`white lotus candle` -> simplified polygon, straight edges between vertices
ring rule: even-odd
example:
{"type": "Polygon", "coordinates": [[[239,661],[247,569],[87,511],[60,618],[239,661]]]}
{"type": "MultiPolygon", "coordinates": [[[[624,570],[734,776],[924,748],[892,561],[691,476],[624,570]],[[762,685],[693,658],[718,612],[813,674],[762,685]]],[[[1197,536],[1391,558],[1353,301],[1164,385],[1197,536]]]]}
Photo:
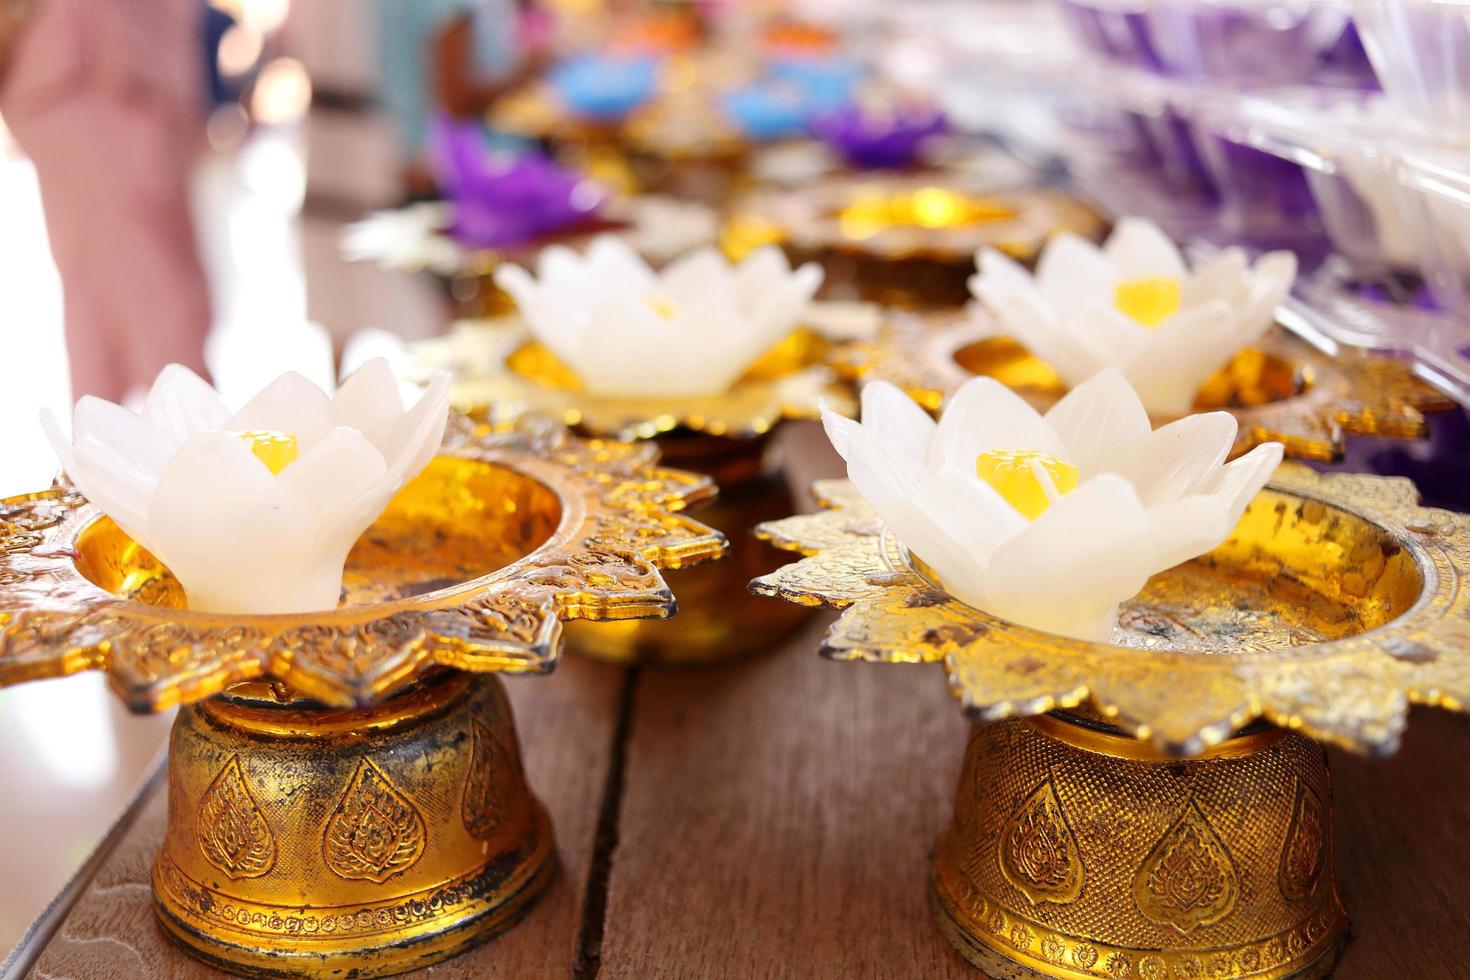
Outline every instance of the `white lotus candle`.
{"type": "Polygon", "coordinates": [[[1054,236],[1041,254],[1034,277],[1015,261],[992,249],[977,253],[978,274],[970,279],[971,291],[994,317],[999,328],[1049,364],[1069,387],[1077,385],[1106,367],[1118,368],[1131,383],[1147,409],[1158,417],[1187,415],[1202,384],[1240,350],[1256,342],[1273,323],[1276,308],[1290,290],[1296,271],[1296,257],[1288,252],[1270,252],[1249,266],[1241,249],[1230,248],[1191,272],[1171,240],[1155,225],[1139,218],[1121,220],[1102,249],[1067,231],[1054,236]]]}
{"type": "Polygon", "coordinates": [[[711,248],[695,251],[656,273],[622,241],[605,235],[594,241],[584,256],[558,245],[542,251],[535,277],[517,265],[498,270],[495,281],[513,297],[534,336],[577,375],[587,393],[616,397],[675,397],[716,395],[728,390],[755,361],[793,332],[822,280],[821,270],[811,263],[793,271],[776,247],[761,248],[736,265],[711,248]]]}
{"type": "Polygon", "coordinates": [[[96,397],[83,397],[75,407],[70,441],[49,412],[42,419],[65,472],[88,499],[167,566],[184,587],[191,610],[259,614],[321,611],[337,606],[346,556],[360,534],[373,522],[401,486],[423,469],[439,448],[448,416],[449,376],[437,375],[411,410],[404,410],[397,379],[385,360],[364,362],[331,397],[298,373],[283,374],[234,414],[227,410],[214,388],[186,368],[171,364],[160,373],[138,414],[96,397]]]}
{"type": "Polygon", "coordinates": [[[969,380],[952,396],[937,424],[896,386],[878,381],[863,388],[861,423],[824,410],[823,420],[832,443],[847,462],[849,479],[901,542],[937,574],[948,591],[977,608],[1022,625],[1082,639],[1108,641],[1121,603],[1139,592],[1149,576],[1210,550],[1228,538],[1245,508],[1283,458],[1280,443],[1269,443],[1226,465],[1236,433],[1236,419],[1224,412],[1192,415],[1154,430],[1136,394],[1119,371],[1106,370],[1076,387],[1043,417],[1001,383],[985,377],[969,380]]]}

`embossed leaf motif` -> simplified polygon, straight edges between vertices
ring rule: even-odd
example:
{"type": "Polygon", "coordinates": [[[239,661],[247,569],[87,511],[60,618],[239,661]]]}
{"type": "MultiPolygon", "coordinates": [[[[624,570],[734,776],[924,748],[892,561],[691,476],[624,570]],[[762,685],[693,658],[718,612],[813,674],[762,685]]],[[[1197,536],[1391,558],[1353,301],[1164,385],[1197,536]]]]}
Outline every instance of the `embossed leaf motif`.
{"type": "Polygon", "coordinates": [[[200,800],[197,824],[197,838],[204,857],[232,879],[260,877],[270,871],[276,858],[276,845],[266,820],[243,778],[237,756],[232,756],[212,781],[200,800]]]}
{"type": "Polygon", "coordinates": [[[412,866],[422,854],[425,846],[425,824],[412,802],[391,784],[384,773],[372,762],[364,760],[359,766],[348,788],[326,825],[322,851],[328,867],[343,878],[368,880],[380,883],[412,866]]]}
{"type": "Polygon", "coordinates": [[[520,795],[507,792],[507,782],[520,778],[517,764],[511,754],[497,737],[478,720],[472,720],[473,744],[472,757],[462,802],[462,819],[469,834],[480,839],[487,839],[495,835],[513,815],[510,808],[520,795]]]}
{"type": "Polygon", "coordinates": [[[1009,819],[1004,829],[999,854],[1000,867],[1004,876],[1034,904],[1045,902],[1064,904],[1075,900],[1081,892],[1083,880],[1083,864],[1073,833],[1067,822],[1052,781],[1048,778],[1033,790],[1009,819]]]}
{"type": "Polygon", "coordinates": [[[1239,894],[1239,880],[1233,861],[1226,847],[1192,798],[1183,813],[1154,846],[1136,873],[1133,886],[1135,903],[1144,917],[1187,934],[1198,926],[1212,924],[1226,918],[1234,909],[1239,894]]]}
{"type": "Polygon", "coordinates": [[[1285,898],[1294,901],[1309,897],[1315,888],[1325,864],[1328,828],[1325,809],[1321,800],[1311,788],[1298,781],[1294,807],[1281,857],[1278,876],[1280,889],[1285,898]]]}

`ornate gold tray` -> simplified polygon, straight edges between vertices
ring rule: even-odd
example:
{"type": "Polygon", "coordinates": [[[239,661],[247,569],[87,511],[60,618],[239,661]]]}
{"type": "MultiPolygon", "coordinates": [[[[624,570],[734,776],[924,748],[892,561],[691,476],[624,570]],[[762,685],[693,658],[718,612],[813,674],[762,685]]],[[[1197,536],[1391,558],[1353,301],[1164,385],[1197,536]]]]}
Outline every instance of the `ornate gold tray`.
{"type": "Polygon", "coordinates": [[[1066,978],[1212,976],[1241,978],[1325,975],[1341,947],[1348,926],[1331,875],[1330,784],[1318,740],[1373,754],[1395,750],[1412,702],[1462,710],[1470,697],[1470,516],[1419,507],[1413,485],[1402,479],[1320,474],[1288,463],[1248,508],[1232,537],[1212,552],[1151,579],[1141,594],[1124,605],[1111,645],[1067,639],[1001,621],[947,595],[907,554],[845,480],[817,484],[821,512],[766,524],[757,533],[808,557],[752,582],[751,591],[805,605],[831,605],[844,611],[821,644],[824,655],[841,660],[944,664],[951,690],[976,723],[953,817],[935,852],[930,895],[941,928],[968,959],[1003,976],[1066,978]]]}
{"type": "Polygon", "coordinates": [[[667,624],[632,622],[578,626],[572,635],[576,651],[614,662],[698,663],[763,651],[805,620],[800,609],[772,610],[767,603],[753,601],[744,587],[750,578],[776,567],[780,556],[749,535],[756,524],[790,513],[794,504],[771,443],[772,432],[785,419],[816,417],[821,399],[850,408],[850,396],[823,361],[831,342],[814,329],[799,329],[755,364],[729,392],[718,396],[674,399],[634,399],[593,396],[581,390],[575,375],[536,341],[517,317],[458,323],[446,337],[422,342],[412,348],[418,371],[448,370],[452,375],[451,404],[474,417],[502,423],[528,413],[555,418],[587,435],[626,440],[654,440],[678,465],[712,476],[720,485],[720,499],[700,515],[732,541],[731,560],[678,574],[683,610],[679,619],[667,624]]]}
{"type": "Polygon", "coordinates": [[[795,261],[818,260],[828,271],[828,289],[845,288],[866,300],[902,307],[960,305],[969,297],[966,281],[973,270],[976,250],[990,246],[1030,263],[1051,234],[1065,229],[1095,240],[1106,228],[1099,214],[1062,190],[1047,188],[1008,188],[972,174],[936,172],[912,174],[895,173],[829,178],[794,189],[756,189],[732,203],[724,234],[725,250],[736,257],[765,244],[780,244],[795,261]]]}
{"type": "MultiPolygon", "coordinates": [[[[1244,350],[1205,383],[1197,396],[1196,411],[1227,410],[1240,424],[1233,456],[1266,442],[1281,441],[1288,457],[1327,462],[1341,459],[1348,434],[1415,440],[1428,437],[1427,413],[1450,410],[1455,402],[1414,376],[1406,364],[1364,351],[1344,350],[1330,357],[1284,328],[1276,326],[1255,347],[1244,350]]],[[[1053,370],[1012,339],[995,334],[984,312],[972,309],[942,313],[894,315],[875,335],[835,347],[828,359],[852,382],[883,380],[896,384],[927,409],[936,412],[946,395],[972,376],[985,375],[999,379],[1044,412],[1067,391],[1053,370]]]]}
{"type": "Polygon", "coordinates": [[[676,605],[659,569],[688,566],[722,554],[724,537],[679,512],[713,495],[710,479],[657,466],[653,445],[580,441],[555,424],[529,421],[496,428],[455,418],[440,453],[359,539],[347,561],[342,605],[310,615],[234,616],[191,612],[171,573],[66,485],[0,502],[0,683],[10,684],[91,669],[104,669],[115,692],[137,712],[183,705],[170,738],[169,827],[152,878],[163,925],[197,954],[233,970],[259,974],[370,976],[431,964],[506,927],[544,888],[555,866],[550,823],[525,782],[508,701],[495,672],[547,672],[560,654],[562,620],[669,616],[676,605]]]}

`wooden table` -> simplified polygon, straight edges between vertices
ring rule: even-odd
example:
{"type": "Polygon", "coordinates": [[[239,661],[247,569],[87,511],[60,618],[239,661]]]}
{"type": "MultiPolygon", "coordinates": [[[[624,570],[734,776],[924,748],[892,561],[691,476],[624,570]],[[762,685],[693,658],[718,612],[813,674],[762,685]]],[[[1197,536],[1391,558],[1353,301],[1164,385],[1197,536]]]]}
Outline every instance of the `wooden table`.
{"type": "MultiPolygon", "coordinates": [[[[562,874],[532,912],[504,937],[413,977],[656,980],[663,978],[975,978],[979,976],[948,945],[930,921],[924,894],[928,850],[947,818],[968,728],[936,668],[841,664],[820,660],[813,648],[830,618],[822,614],[787,644],[763,657],[709,668],[625,670],[568,657],[551,677],[508,680],[532,783],[554,816],[562,874]]],[[[1464,846],[1470,803],[1458,780],[1470,751],[1470,718],[1416,710],[1403,749],[1392,760],[1372,761],[1333,752],[1338,877],[1357,935],[1334,975],[1339,980],[1431,980],[1470,976],[1470,847],[1464,846]]],[[[184,955],[154,922],[147,873],[163,832],[163,780],[156,777],[69,890],[11,955],[16,974],[40,978],[204,978],[224,975],[184,955]]],[[[811,452],[815,439],[800,431],[803,478],[836,473],[836,460],[811,452]]]]}

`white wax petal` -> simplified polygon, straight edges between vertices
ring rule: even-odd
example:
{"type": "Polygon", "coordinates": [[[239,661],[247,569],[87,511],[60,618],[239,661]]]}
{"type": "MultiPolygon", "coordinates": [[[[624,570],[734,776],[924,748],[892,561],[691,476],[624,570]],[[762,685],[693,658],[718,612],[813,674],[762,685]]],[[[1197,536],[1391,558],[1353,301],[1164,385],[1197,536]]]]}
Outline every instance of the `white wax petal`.
{"type": "Polygon", "coordinates": [[[156,379],[145,401],[141,414],[144,419],[176,436],[175,448],[192,435],[222,426],[230,414],[213,387],[188,368],[179,364],[170,364],[164,367],[156,379]]]}
{"type": "Polygon", "coordinates": [[[575,373],[587,393],[612,397],[705,397],[728,391],[759,357],[781,342],[795,328],[821,280],[821,270],[812,265],[792,272],[778,251],[761,252],[735,268],[717,250],[706,248],[680,258],[658,276],[622,241],[605,235],[593,242],[583,257],[564,249],[541,257],[538,280],[514,266],[500,270],[495,279],[516,301],[532,334],[575,373]]]}
{"type": "Polygon", "coordinates": [[[1234,464],[1222,465],[1233,445],[1237,423],[1227,412],[1191,416],[1152,431],[1141,401],[1118,370],[1107,370],[1079,385],[1043,418],[996,380],[979,377],[960,386],[926,441],[929,420],[895,386],[879,383],[864,388],[861,423],[823,411],[823,422],[857,490],[903,544],[933,569],[951,594],[996,616],[1042,630],[1088,640],[1109,641],[1119,605],[1142,588],[1148,576],[1212,548],[1227,538],[1244,508],[1282,457],[1279,443],[1262,446],[1234,464]],[[976,457],[994,448],[1046,453],[1077,464],[1082,482],[1072,493],[1050,493],[1050,506],[1030,522],[975,472],[976,457]],[[912,447],[927,441],[929,450],[920,456],[912,447]]]}
{"type": "Polygon", "coordinates": [[[1119,273],[1097,246],[1072,232],[1062,232],[1050,238],[1038,261],[1034,284],[1044,302],[1058,319],[1065,319],[1080,311],[1113,305],[1119,273]]]}
{"type": "Polygon", "coordinates": [[[864,386],[861,392],[861,419],[868,425],[868,430],[874,437],[888,442],[901,451],[906,451],[922,466],[928,446],[936,431],[936,425],[928,413],[898,387],[888,382],[873,382],[864,386]]]}
{"type": "Polygon", "coordinates": [[[384,456],[388,472],[395,484],[395,488],[418,474],[437,453],[442,443],[448,420],[448,400],[451,378],[447,372],[436,372],[417,403],[401,417],[395,426],[390,442],[391,448],[384,456]]]}
{"type": "Polygon", "coordinates": [[[1065,446],[1044,419],[1025,400],[998,381],[987,377],[975,377],[960,386],[945,405],[928,453],[929,466],[936,470],[973,468],[979,455],[992,450],[1031,449],[1067,460],[1065,446]]]}
{"type": "Polygon", "coordinates": [[[330,398],[316,384],[297,372],[287,372],[277,378],[251,399],[225,424],[234,431],[252,431],[261,430],[285,432],[295,436],[302,450],[306,450],[334,427],[330,398]]]}
{"type": "Polygon", "coordinates": [[[391,441],[396,423],[403,413],[397,376],[385,358],[374,358],[365,362],[346,378],[331,400],[332,417],[338,426],[348,426],[359,431],[384,456],[394,448],[391,441]]]}
{"type": "Polygon", "coordinates": [[[338,559],[336,580],[321,572],[312,523],[300,502],[286,494],[266,467],[231,433],[219,431],[200,434],[185,444],[161,476],[150,507],[145,544],[172,570],[187,590],[190,608],[218,612],[261,613],[307,612],[335,607],[342,568],[338,559]]]}
{"type": "Polygon", "coordinates": [[[1182,282],[1180,299],[1182,307],[1189,307],[1213,299],[1220,299],[1236,309],[1243,306],[1247,297],[1249,285],[1249,269],[1246,255],[1241,248],[1232,247],[1223,250],[1198,267],[1182,282]]]}
{"type": "Polygon", "coordinates": [[[1228,456],[1237,431],[1237,424],[1233,416],[1224,411],[1188,416],[1168,424],[1134,441],[1115,447],[1107,458],[1097,464],[1102,471],[1121,475],[1129,481],[1145,504],[1151,506],[1172,501],[1204,489],[1228,456]]]}
{"type": "Polygon", "coordinates": [[[1082,480],[1105,470],[1105,460],[1116,448],[1147,436],[1151,430],[1149,418],[1137,396],[1122,374],[1113,368],[1102,371],[1073,389],[1045,414],[1045,419],[1064,444],[1069,461],[1077,467],[1082,480]]]}
{"type": "Polygon", "coordinates": [[[1151,570],[1153,555],[1147,516],[1131,485],[1122,477],[1107,475],[1093,478],[1044,512],[1029,528],[998,546],[990,561],[997,573],[990,577],[989,588],[995,614],[1034,627],[1086,639],[1097,639],[1116,603],[1140,591],[1151,570]]]}
{"type": "Polygon", "coordinates": [[[313,526],[313,533],[317,546],[326,550],[349,549],[363,530],[375,520],[397,488],[398,481],[389,479],[388,469],[380,452],[355,428],[337,427],[279,473],[280,490],[298,501],[313,526]]]}
{"type": "Polygon", "coordinates": [[[1187,269],[1178,249],[1155,223],[1135,217],[1126,217],[1119,222],[1103,247],[1103,253],[1116,270],[1120,280],[1124,281],[1158,277],[1182,279],[1187,275],[1187,269]]]}

